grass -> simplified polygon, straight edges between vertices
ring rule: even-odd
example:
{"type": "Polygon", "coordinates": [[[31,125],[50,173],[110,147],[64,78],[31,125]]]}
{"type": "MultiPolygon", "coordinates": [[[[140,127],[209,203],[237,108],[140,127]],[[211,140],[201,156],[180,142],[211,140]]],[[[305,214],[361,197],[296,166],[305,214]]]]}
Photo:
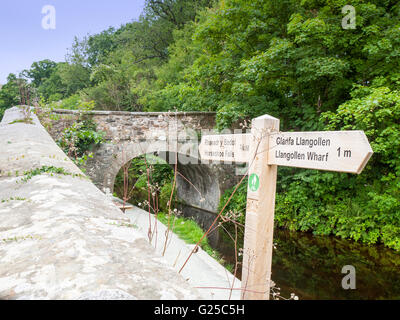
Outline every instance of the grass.
{"type": "MultiPolygon", "coordinates": [[[[182,217],[177,217],[171,214],[171,224],[170,222],[172,232],[176,234],[179,238],[183,240],[188,244],[196,244],[200,240],[204,233],[202,229],[194,220],[182,217]]],[[[220,263],[225,265],[225,261],[221,258],[220,254],[209,245],[207,237],[205,237],[200,244],[200,247],[212,257],[220,263]]],[[[168,226],[168,215],[162,212],[158,213],[158,220],[165,225],[168,226]]],[[[229,266],[227,266],[229,270],[229,266]]]]}
{"type": "Polygon", "coordinates": [[[5,243],[16,242],[28,240],[42,240],[42,238],[41,236],[33,235],[30,235],[26,236],[18,236],[7,238],[0,239],[0,241],[5,243]]]}
{"type": "Polygon", "coordinates": [[[66,172],[64,168],[62,168],[51,166],[43,166],[40,168],[32,169],[28,171],[24,172],[24,178],[22,178],[22,182],[26,182],[31,179],[35,176],[47,173],[49,173],[52,175],[54,174],[63,175],[75,177],[84,177],[83,175],[79,174],[74,174],[67,172],[66,172]]]}
{"type": "Polygon", "coordinates": [[[107,223],[107,224],[116,226],[120,227],[124,227],[138,229],[138,226],[134,224],[124,223],[107,223]]]}
{"type": "Polygon", "coordinates": [[[26,198],[18,197],[12,197],[8,199],[4,199],[0,201],[2,203],[13,201],[24,201],[28,200],[26,198]]]}
{"type": "Polygon", "coordinates": [[[34,124],[33,121],[33,119],[31,118],[26,118],[28,119],[23,119],[15,120],[9,123],[9,125],[15,124],[18,123],[33,124],[34,124]]]}

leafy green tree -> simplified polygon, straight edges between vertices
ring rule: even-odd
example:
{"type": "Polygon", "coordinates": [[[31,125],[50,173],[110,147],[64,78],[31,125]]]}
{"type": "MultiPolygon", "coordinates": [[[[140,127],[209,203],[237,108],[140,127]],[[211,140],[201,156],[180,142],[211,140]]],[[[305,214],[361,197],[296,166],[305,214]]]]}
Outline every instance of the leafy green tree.
{"type": "Polygon", "coordinates": [[[68,96],[73,94],[86,87],[90,86],[90,69],[86,67],[82,64],[76,63],[64,63],[59,66],[58,71],[58,76],[62,86],[63,86],[65,91],[65,95],[68,96]]]}
{"type": "Polygon", "coordinates": [[[1,120],[6,109],[10,108],[20,103],[20,93],[16,75],[11,73],[7,78],[7,83],[1,87],[0,92],[0,120],[1,120]]]}
{"type": "MultiPolygon", "coordinates": [[[[174,42],[174,32],[184,29],[185,25],[194,21],[198,10],[203,7],[210,5],[211,1],[194,1],[169,0],[165,1],[147,1],[144,12],[138,21],[127,24],[116,30],[111,28],[99,34],[87,37],[80,41],[76,39],[71,52],[72,61],[90,66],[91,70],[90,78],[92,85],[85,88],[81,91],[84,98],[90,100],[95,100],[98,108],[105,109],[140,111],[151,97],[147,97],[147,93],[152,93],[158,86],[159,70],[168,62],[170,55],[170,47],[174,42]]],[[[161,72],[167,77],[173,74],[173,70],[161,72]]]]}
{"type": "Polygon", "coordinates": [[[121,29],[116,30],[112,26],[110,28],[98,34],[92,35],[87,38],[87,57],[88,61],[91,66],[95,66],[101,63],[106,59],[108,55],[116,49],[118,45],[118,39],[117,35],[123,31],[124,27],[119,28],[121,29]]]}
{"type": "Polygon", "coordinates": [[[146,0],[144,12],[147,17],[154,18],[160,20],[168,21],[169,23],[173,24],[175,29],[179,29],[183,28],[185,24],[189,21],[194,21],[196,17],[197,12],[206,7],[212,7],[215,1],[211,0],[146,0]]]}
{"type": "Polygon", "coordinates": [[[25,70],[23,71],[23,75],[27,78],[31,80],[32,85],[38,88],[43,84],[45,80],[49,79],[51,75],[55,72],[57,64],[57,63],[47,59],[38,62],[34,62],[29,70],[25,70]]]}
{"type": "Polygon", "coordinates": [[[62,67],[66,63],[58,63],[54,70],[48,78],[44,80],[42,84],[38,87],[38,94],[44,97],[48,101],[57,101],[62,99],[68,96],[67,91],[68,93],[68,88],[63,82],[61,77],[61,73],[62,67]]]}

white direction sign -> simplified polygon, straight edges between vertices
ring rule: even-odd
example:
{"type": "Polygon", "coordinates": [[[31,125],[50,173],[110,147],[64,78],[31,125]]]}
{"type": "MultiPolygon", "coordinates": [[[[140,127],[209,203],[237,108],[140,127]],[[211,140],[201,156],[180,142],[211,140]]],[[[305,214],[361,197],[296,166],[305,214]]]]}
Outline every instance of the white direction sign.
{"type": "Polygon", "coordinates": [[[281,132],[270,135],[269,145],[268,164],[295,167],[344,172],[360,174],[373,153],[372,149],[363,131],[324,131],[322,132],[281,132]]]}
{"type": "MultiPolygon", "coordinates": [[[[279,132],[271,134],[269,138],[268,165],[274,165],[343,172],[360,174],[373,153],[372,149],[363,131],[323,131],[319,132],[279,132]]],[[[206,160],[232,162],[247,162],[251,161],[250,147],[253,139],[251,134],[226,134],[222,135],[211,135],[203,136],[199,148],[201,158],[206,160]]]]}
{"type": "Polygon", "coordinates": [[[232,162],[248,162],[250,158],[250,144],[252,140],[252,134],[224,134],[222,135],[211,135],[203,136],[201,142],[199,146],[199,150],[201,158],[205,160],[219,161],[232,162]]]}

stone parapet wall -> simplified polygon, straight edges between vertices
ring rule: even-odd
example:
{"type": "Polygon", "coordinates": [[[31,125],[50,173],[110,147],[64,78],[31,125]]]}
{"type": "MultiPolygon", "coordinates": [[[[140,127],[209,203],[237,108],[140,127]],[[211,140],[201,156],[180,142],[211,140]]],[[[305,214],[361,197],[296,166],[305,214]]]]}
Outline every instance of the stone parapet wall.
{"type": "Polygon", "coordinates": [[[215,118],[216,114],[213,112],[180,112],[174,113],[152,112],[147,113],[141,112],[101,111],[92,111],[84,113],[72,110],[53,110],[52,113],[57,119],[52,121],[52,125],[49,131],[53,138],[58,138],[61,132],[67,127],[71,126],[73,122],[80,118],[91,118],[97,125],[98,129],[106,133],[105,139],[111,141],[138,141],[152,138],[158,134],[162,135],[170,131],[175,133],[176,129],[183,132],[189,128],[196,131],[215,128],[215,118]]]}
{"type": "Polygon", "coordinates": [[[0,126],[0,299],[200,299],[200,295],[179,274],[166,264],[165,260],[156,255],[145,236],[133,227],[122,213],[65,155],[33,115],[33,124],[14,122],[23,118],[18,107],[7,110],[0,126]],[[45,169],[50,167],[59,169],[58,174],[45,169]],[[34,174],[34,168],[43,170],[34,174]]]}

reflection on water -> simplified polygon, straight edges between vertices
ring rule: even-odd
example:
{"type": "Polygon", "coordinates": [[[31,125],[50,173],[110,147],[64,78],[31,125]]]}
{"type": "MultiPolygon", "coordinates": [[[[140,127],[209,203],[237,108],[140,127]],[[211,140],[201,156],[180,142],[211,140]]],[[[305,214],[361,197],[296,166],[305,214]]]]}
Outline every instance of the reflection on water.
{"type": "Polygon", "coordinates": [[[288,297],[292,291],[302,299],[400,299],[400,255],[382,246],[368,246],[333,237],[318,237],[303,233],[286,231],[277,229],[274,234],[274,242],[277,248],[274,250],[272,268],[272,278],[281,289],[281,296],[288,297]],[[342,279],[346,274],[341,274],[342,266],[351,265],[355,267],[356,273],[356,290],[344,290],[341,285],[342,279]]]}

